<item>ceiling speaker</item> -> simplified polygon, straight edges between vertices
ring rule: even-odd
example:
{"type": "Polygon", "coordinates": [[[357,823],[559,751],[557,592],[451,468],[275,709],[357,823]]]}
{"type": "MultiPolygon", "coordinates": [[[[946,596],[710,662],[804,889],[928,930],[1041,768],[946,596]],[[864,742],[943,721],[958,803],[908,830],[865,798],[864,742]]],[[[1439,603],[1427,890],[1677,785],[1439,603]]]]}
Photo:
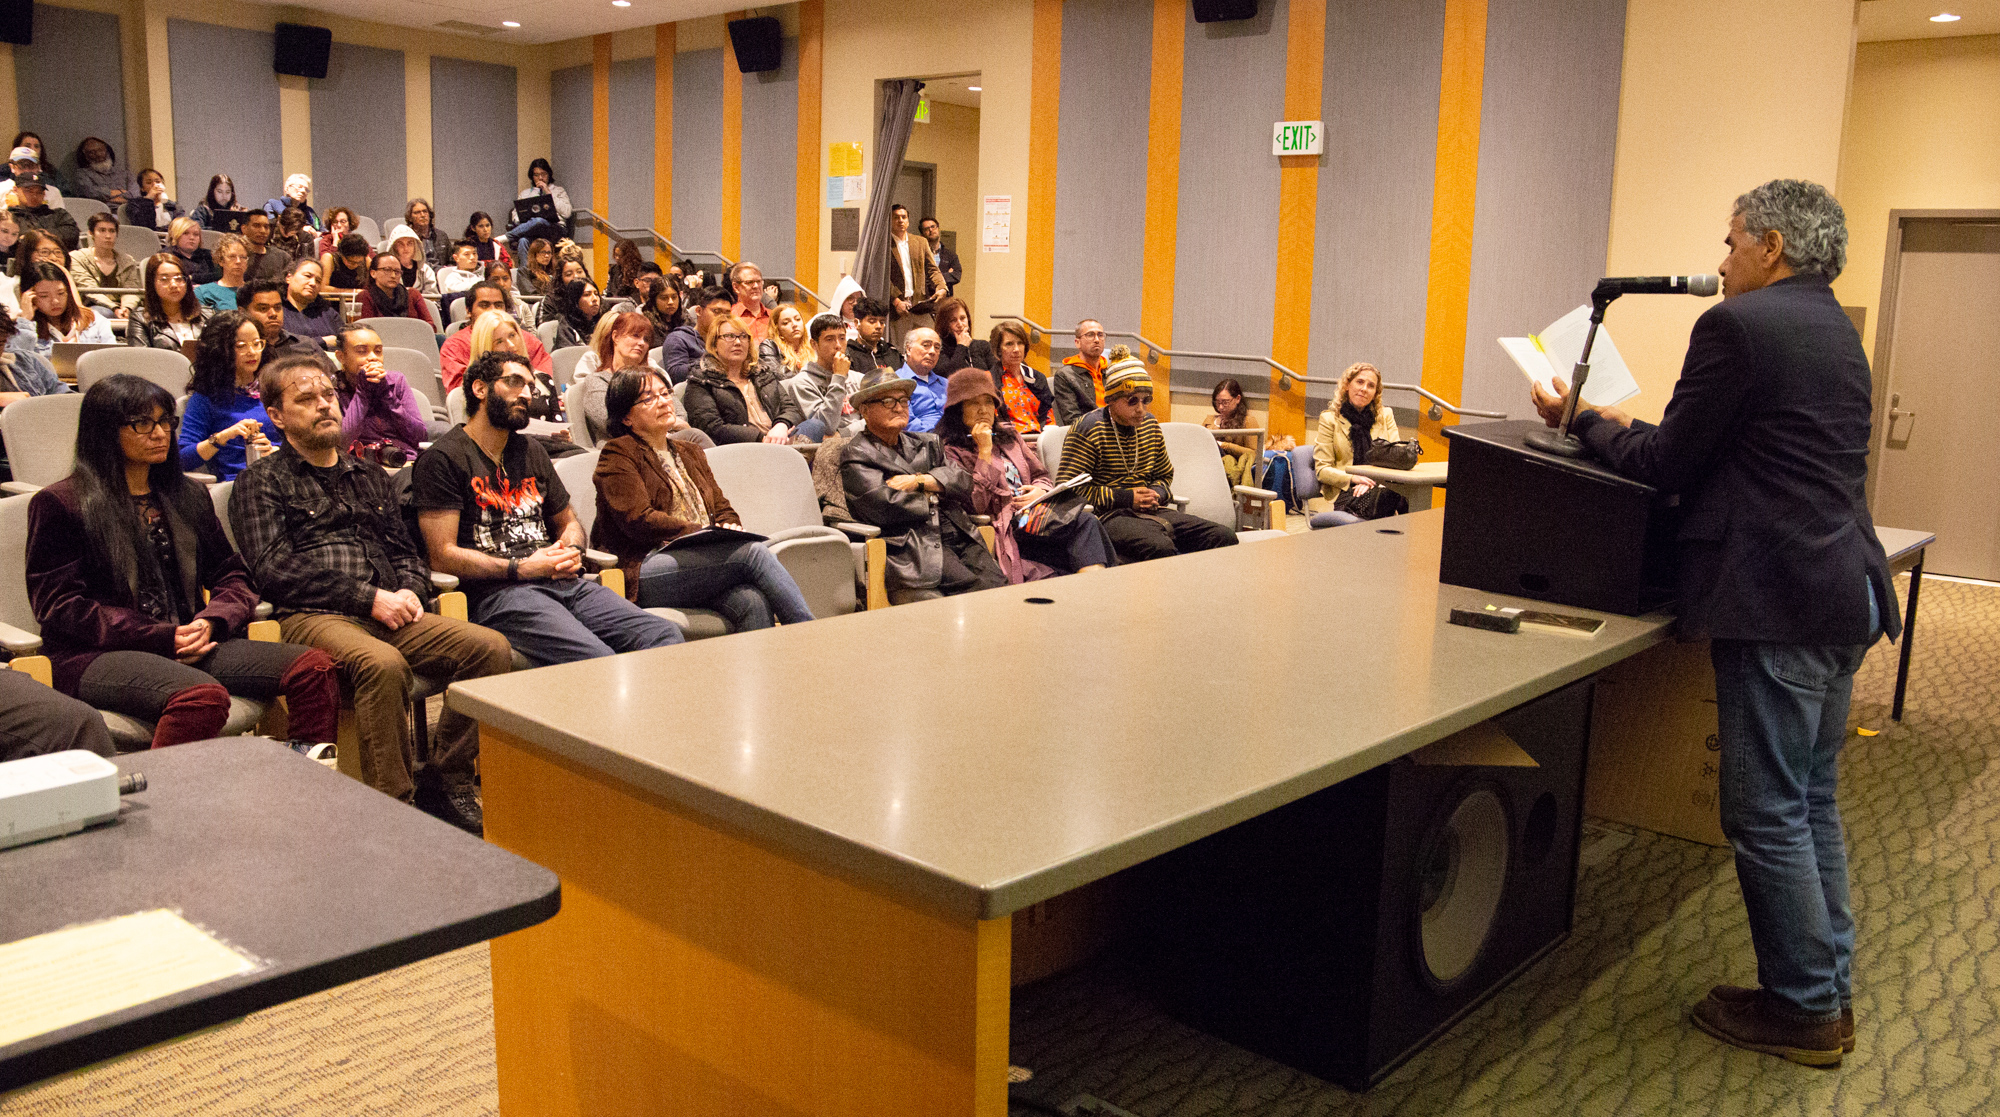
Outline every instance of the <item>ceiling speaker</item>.
{"type": "Polygon", "coordinates": [[[731,21],[727,25],[739,70],[744,73],[765,72],[779,70],[782,60],[782,32],[779,20],[775,17],[758,17],[731,21]]]}
{"type": "Polygon", "coordinates": [[[274,35],[274,70],[278,75],[299,76],[314,79],[323,79],[327,76],[332,32],[327,28],[281,22],[276,24],[274,35]]]}
{"type": "Polygon", "coordinates": [[[1256,17],[1257,12],[1257,0],[1191,0],[1196,23],[1205,23],[1246,20],[1256,17]]]}

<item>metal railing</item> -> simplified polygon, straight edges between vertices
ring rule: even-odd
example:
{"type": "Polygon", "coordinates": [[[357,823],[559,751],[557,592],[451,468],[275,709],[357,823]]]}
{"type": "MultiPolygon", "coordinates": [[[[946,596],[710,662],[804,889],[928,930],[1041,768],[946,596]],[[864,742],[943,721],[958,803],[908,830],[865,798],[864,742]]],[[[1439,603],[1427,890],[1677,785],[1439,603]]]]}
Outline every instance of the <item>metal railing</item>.
{"type": "MultiPolygon", "coordinates": [[[[1266,365],[1280,374],[1279,389],[1287,392],[1297,383],[1339,386],[1338,378],[1310,377],[1296,372],[1269,356],[1204,352],[1169,349],[1135,332],[1107,330],[1107,337],[1131,338],[1146,346],[1148,363],[1157,363],[1160,357],[1234,361],[1266,365]]],[[[1429,417],[1434,421],[1441,419],[1444,412],[1462,416],[1498,419],[1507,419],[1507,413],[1462,408],[1434,394],[1420,385],[1383,382],[1380,389],[1411,392],[1430,401],[1429,417]]],[[[1041,334],[1051,335],[1055,332],[1049,327],[1020,315],[996,314],[989,318],[1019,321],[1041,334]]]]}
{"type": "MultiPolygon", "coordinates": [[[[607,220],[587,209],[573,209],[573,216],[587,223],[594,230],[599,230],[618,240],[634,240],[647,239],[664,248],[677,260],[713,259],[719,261],[726,270],[738,263],[716,250],[684,250],[664,234],[650,227],[634,228],[622,228],[611,225],[607,220]]],[[[788,284],[822,307],[833,309],[823,298],[791,276],[765,275],[766,283],[788,284]]]]}

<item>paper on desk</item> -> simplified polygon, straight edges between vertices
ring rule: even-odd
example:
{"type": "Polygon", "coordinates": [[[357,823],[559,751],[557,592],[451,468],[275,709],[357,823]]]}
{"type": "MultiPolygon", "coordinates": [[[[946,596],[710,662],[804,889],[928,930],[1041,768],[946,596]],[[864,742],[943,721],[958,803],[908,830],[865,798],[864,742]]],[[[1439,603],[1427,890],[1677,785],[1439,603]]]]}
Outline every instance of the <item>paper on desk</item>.
{"type": "Polygon", "coordinates": [[[0,1048],[63,1028],[258,968],[257,964],[168,909],[157,909],[47,933],[0,946],[0,1048]]]}
{"type": "MultiPolygon", "coordinates": [[[[1558,375],[1569,381],[1589,327],[1590,306],[1586,303],[1558,319],[1537,335],[1497,339],[1502,347],[1527,378],[1554,394],[1553,379],[1558,375]]],[[[1590,373],[1583,392],[1584,401],[1594,406],[1613,406],[1637,395],[1640,389],[1607,330],[1601,324],[1591,350],[1590,373]]]]}

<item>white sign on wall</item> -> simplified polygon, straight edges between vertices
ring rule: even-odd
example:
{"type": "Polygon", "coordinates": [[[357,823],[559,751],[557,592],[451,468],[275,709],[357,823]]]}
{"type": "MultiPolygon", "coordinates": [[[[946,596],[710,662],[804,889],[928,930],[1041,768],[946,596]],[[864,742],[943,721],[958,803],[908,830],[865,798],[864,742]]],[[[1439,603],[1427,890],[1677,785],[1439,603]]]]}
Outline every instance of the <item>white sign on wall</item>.
{"type": "Polygon", "coordinates": [[[1011,250],[1011,217],[1012,211],[1011,196],[984,196],[982,218],[982,252],[1007,252],[1011,250]]]}
{"type": "Polygon", "coordinates": [[[1317,120],[1307,121],[1281,121],[1274,124],[1272,143],[1272,154],[1278,156],[1323,155],[1324,137],[1323,123],[1317,120]]]}

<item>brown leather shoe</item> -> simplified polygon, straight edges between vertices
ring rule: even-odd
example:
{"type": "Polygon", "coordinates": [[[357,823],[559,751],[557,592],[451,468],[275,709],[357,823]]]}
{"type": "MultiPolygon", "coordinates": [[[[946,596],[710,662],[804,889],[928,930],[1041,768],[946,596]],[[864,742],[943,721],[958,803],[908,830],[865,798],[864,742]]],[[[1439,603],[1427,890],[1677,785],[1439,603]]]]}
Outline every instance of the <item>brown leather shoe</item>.
{"type": "Polygon", "coordinates": [[[1755,999],[1745,1002],[1730,1002],[1711,997],[1700,1002],[1690,1013],[1692,1022],[1700,1029],[1726,1043],[1749,1050],[1774,1055],[1802,1065],[1831,1068],[1840,1066],[1843,1055],[1839,1021],[1803,1022],[1786,1018],[1773,1010],[1768,996],[1760,991],[1755,999]]]}
{"type": "MultiPolygon", "coordinates": [[[[1740,1004],[1755,1001],[1761,992],[1758,988],[1726,985],[1715,986],[1708,995],[1715,1000],[1740,1004]]],[[[1845,1053],[1853,1053],[1856,1047],[1854,1018],[1851,1005],[1842,1009],[1840,1021],[1842,1049],[1845,1053]]]]}

